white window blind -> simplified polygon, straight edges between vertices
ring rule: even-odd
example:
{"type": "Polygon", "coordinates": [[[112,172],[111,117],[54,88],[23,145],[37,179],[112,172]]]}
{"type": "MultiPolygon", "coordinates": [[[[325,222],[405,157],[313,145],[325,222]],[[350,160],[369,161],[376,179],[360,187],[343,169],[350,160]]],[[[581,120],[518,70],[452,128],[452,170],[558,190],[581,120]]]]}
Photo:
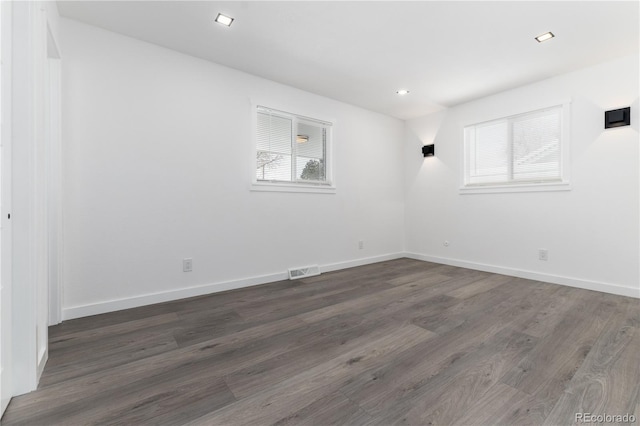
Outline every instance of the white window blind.
{"type": "Polygon", "coordinates": [[[257,119],[257,179],[262,180],[291,181],[291,164],[292,146],[291,141],[293,132],[292,127],[293,124],[290,118],[283,117],[267,112],[259,111],[257,119]]]}
{"type": "Polygon", "coordinates": [[[257,112],[256,180],[260,182],[287,183],[314,185],[330,185],[328,155],[327,155],[331,124],[323,121],[258,106],[257,112]]]}
{"type": "Polygon", "coordinates": [[[464,183],[465,187],[527,183],[546,183],[562,181],[562,106],[558,106],[469,126],[465,128],[464,171],[464,183]]]}

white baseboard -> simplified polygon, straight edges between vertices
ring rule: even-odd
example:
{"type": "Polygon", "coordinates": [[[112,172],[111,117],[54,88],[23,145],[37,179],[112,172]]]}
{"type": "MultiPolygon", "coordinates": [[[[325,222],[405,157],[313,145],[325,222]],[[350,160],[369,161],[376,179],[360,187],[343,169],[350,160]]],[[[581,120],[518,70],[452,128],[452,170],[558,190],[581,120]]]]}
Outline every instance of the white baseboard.
{"type": "MultiPolygon", "coordinates": [[[[62,319],[67,320],[149,305],[159,303],[231,290],[279,281],[288,279],[288,273],[284,272],[209,284],[131,297],[84,305],[62,308],[62,319]]],[[[323,265],[319,266],[322,273],[327,272],[406,257],[403,252],[358,259],[348,261],[323,265]]]]}
{"type": "Polygon", "coordinates": [[[395,253],[365,258],[362,258],[354,260],[323,265],[320,268],[322,273],[345,269],[360,266],[406,257],[404,252],[395,253]]]}
{"type": "Polygon", "coordinates": [[[640,288],[627,287],[623,286],[575,278],[542,273],[486,264],[433,256],[415,253],[407,252],[403,254],[409,258],[477,270],[545,282],[596,291],[631,297],[640,298],[640,288]]]}
{"type": "MultiPolygon", "coordinates": [[[[407,252],[399,252],[390,254],[352,260],[343,262],[321,265],[319,270],[323,273],[406,257],[413,259],[489,272],[563,285],[636,298],[640,298],[640,288],[634,288],[542,273],[460,260],[407,252]]],[[[273,274],[215,283],[167,291],[96,303],[65,308],[61,311],[63,320],[67,320],[170,301],[269,283],[288,279],[287,272],[273,274]]]]}
{"type": "Polygon", "coordinates": [[[186,298],[198,296],[246,287],[278,281],[287,279],[287,273],[283,272],[276,274],[272,274],[242,279],[202,285],[148,294],[78,306],[63,308],[62,313],[63,320],[67,320],[143,306],[186,298]]]}

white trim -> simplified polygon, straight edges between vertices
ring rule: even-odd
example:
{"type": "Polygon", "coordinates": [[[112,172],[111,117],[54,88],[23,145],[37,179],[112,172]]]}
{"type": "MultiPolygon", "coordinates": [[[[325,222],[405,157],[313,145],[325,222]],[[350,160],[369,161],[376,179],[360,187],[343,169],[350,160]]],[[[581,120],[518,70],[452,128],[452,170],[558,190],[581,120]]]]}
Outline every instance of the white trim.
{"type": "MultiPolygon", "coordinates": [[[[48,360],[48,343],[47,346],[39,348],[39,352],[37,356],[36,379],[39,384],[39,382],[45,367],[48,360]]],[[[47,333],[47,341],[48,339],[48,329],[44,331],[47,333]]]]}
{"type": "Polygon", "coordinates": [[[335,126],[337,122],[336,118],[329,116],[314,108],[309,109],[309,103],[299,103],[294,101],[290,101],[283,103],[278,99],[268,99],[255,97],[251,97],[248,99],[251,106],[251,114],[254,119],[258,107],[260,107],[275,110],[287,114],[294,115],[305,118],[309,118],[315,121],[331,124],[331,127],[335,126]],[[295,113],[288,111],[296,111],[295,113]]]}
{"type": "Polygon", "coordinates": [[[301,119],[315,124],[316,125],[321,125],[327,127],[333,126],[333,121],[327,121],[300,114],[274,108],[266,105],[258,104],[256,107],[256,111],[260,112],[261,111],[265,113],[274,113],[274,115],[285,118],[297,119],[301,119]]]}
{"type": "Polygon", "coordinates": [[[40,39],[38,6],[37,2],[12,2],[12,9],[12,206],[12,251],[13,273],[12,302],[13,306],[12,319],[12,344],[13,396],[21,395],[37,388],[37,342],[36,327],[38,315],[37,298],[37,270],[41,271],[42,263],[38,263],[41,247],[37,244],[40,240],[37,203],[41,194],[36,194],[36,157],[40,132],[38,124],[37,102],[41,100],[37,76],[41,43],[46,39],[40,39]]]}
{"type": "MultiPolygon", "coordinates": [[[[631,297],[640,298],[640,289],[573,278],[497,266],[407,252],[398,252],[389,254],[322,265],[320,267],[321,272],[325,273],[375,263],[397,259],[405,257],[413,259],[501,274],[574,287],[631,297]]],[[[67,320],[111,312],[170,301],[259,285],[288,279],[287,271],[280,273],[268,274],[252,277],[154,293],[90,304],[64,308],[62,312],[63,320],[67,320]]]]}
{"type": "Polygon", "coordinates": [[[335,194],[336,190],[335,186],[323,185],[314,185],[294,183],[258,182],[252,182],[250,189],[250,191],[279,192],[291,192],[298,193],[302,192],[307,193],[312,193],[335,194]]]}
{"type": "Polygon", "coordinates": [[[462,145],[460,162],[461,166],[459,177],[460,183],[459,194],[505,193],[526,192],[568,191],[572,189],[570,182],[571,178],[570,162],[571,148],[571,99],[558,103],[552,103],[542,106],[537,103],[535,109],[532,105],[528,110],[519,109],[517,113],[512,113],[508,116],[496,117],[478,122],[468,124],[462,127],[462,145]],[[550,182],[522,182],[516,181],[480,184],[465,184],[467,169],[466,161],[467,155],[467,128],[499,120],[511,120],[512,118],[560,107],[561,124],[560,165],[560,181],[550,182]]]}
{"type": "Polygon", "coordinates": [[[490,185],[484,186],[484,185],[460,187],[458,192],[461,194],[498,193],[529,192],[563,191],[569,191],[573,188],[569,182],[551,182],[549,183],[510,184],[500,185],[490,185]]]}
{"type": "Polygon", "coordinates": [[[214,293],[273,282],[287,279],[287,272],[271,274],[248,278],[208,284],[175,290],[171,290],[119,299],[96,303],[63,308],[62,313],[63,321],[83,317],[111,312],[153,304],[214,293]]]}
{"type": "MultiPolygon", "coordinates": [[[[503,104],[498,111],[492,109],[487,111],[487,113],[483,115],[477,120],[468,120],[461,124],[463,128],[478,124],[492,121],[504,118],[526,114],[534,111],[546,109],[555,106],[561,106],[570,105],[574,99],[571,98],[562,98],[558,99],[553,99],[549,101],[532,101],[528,99],[523,99],[519,106],[515,107],[509,102],[503,104]]],[[[471,101],[470,104],[471,104],[476,101],[471,101]]]]}
{"type": "Polygon", "coordinates": [[[357,259],[349,261],[339,262],[330,264],[322,265],[320,267],[322,273],[330,272],[338,270],[346,269],[390,260],[398,259],[406,257],[404,252],[400,252],[398,253],[393,253],[389,254],[357,259]]]}
{"type": "MultiPolygon", "coordinates": [[[[280,281],[288,279],[288,273],[284,271],[280,273],[269,274],[241,279],[208,284],[180,289],[160,292],[78,306],[63,308],[62,313],[63,320],[67,320],[106,313],[153,304],[209,294],[280,281]]],[[[357,259],[350,261],[321,265],[320,269],[323,273],[343,269],[405,257],[403,252],[365,258],[357,259]]]]}
{"type": "MultiPolygon", "coordinates": [[[[48,325],[54,325],[61,322],[62,293],[62,255],[63,251],[62,216],[61,153],[61,107],[60,103],[61,97],[61,63],[59,58],[50,57],[46,58],[46,73],[48,101],[46,110],[47,120],[46,127],[47,131],[46,138],[47,144],[45,151],[47,166],[47,177],[46,182],[47,188],[48,232],[48,256],[49,260],[48,271],[49,308],[48,325]]],[[[52,34],[48,30],[48,42],[55,44],[55,40],[51,40],[52,34]]]]}
{"type": "Polygon", "coordinates": [[[11,56],[12,26],[12,2],[1,2],[0,25],[2,33],[0,38],[2,69],[0,73],[0,95],[1,108],[0,129],[1,133],[0,142],[2,155],[0,157],[0,194],[0,219],[1,227],[0,252],[1,256],[0,265],[0,286],[1,300],[0,313],[1,317],[0,324],[0,416],[1,418],[13,395],[13,380],[12,345],[13,339],[12,328],[12,224],[8,216],[11,212],[12,170],[12,100],[11,96],[12,90],[11,68],[12,64],[11,56]]]}
{"type": "Polygon", "coordinates": [[[251,106],[251,117],[250,115],[252,148],[251,161],[251,178],[250,191],[269,192],[312,193],[319,193],[332,194],[336,192],[336,185],[334,173],[335,168],[333,150],[336,120],[310,110],[303,106],[297,106],[293,104],[285,105],[281,104],[277,101],[273,102],[269,101],[263,103],[264,99],[249,98],[249,102],[251,106]],[[256,179],[256,174],[255,165],[257,150],[257,112],[260,108],[267,109],[292,116],[292,117],[306,119],[321,123],[327,126],[328,136],[328,141],[325,145],[325,174],[328,181],[315,184],[297,181],[295,182],[284,182],[260,181],[256,179]],[[287,112],[292,110],[299,111],[295,113],[287,112]]]}
{"type": "Polygon", "coordinates": [[[446,258],[415,253],[407,252],[404,256],[412,259],[425,261],[489,272],[528,279],[573,287],[630,297],[636,298],[640,298],[640,288],[627,287],[614,284],[598,282],[589,280],[530,271],[523,270],[500,266],[466,261],[456,259],[446,258]]]}

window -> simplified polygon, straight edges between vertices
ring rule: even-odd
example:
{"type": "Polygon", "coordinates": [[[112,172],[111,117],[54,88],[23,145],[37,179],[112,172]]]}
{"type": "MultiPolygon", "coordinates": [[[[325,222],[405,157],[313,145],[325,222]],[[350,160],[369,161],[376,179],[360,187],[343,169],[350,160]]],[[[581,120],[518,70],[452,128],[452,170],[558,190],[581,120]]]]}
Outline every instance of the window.
{"type": "Polygon", "coordinates": [[[257,183],[302,186],[331,186],[329,156],[331,129],[331,123],[263,107],[258,105],[257,109],[256,132],[256,162],[255,179],[257,183]]]}
{"type": "Polygon", "coordinates": [[[558,185],[567,186],[566,169],[563,165],[567,158],[565,135],[563,120],[564,106],[556,106],[531,112],[468,126],[464,130],[464,189],[484,189],[490,187],[547,186],[551,189],[561,189],[558,185]]]}

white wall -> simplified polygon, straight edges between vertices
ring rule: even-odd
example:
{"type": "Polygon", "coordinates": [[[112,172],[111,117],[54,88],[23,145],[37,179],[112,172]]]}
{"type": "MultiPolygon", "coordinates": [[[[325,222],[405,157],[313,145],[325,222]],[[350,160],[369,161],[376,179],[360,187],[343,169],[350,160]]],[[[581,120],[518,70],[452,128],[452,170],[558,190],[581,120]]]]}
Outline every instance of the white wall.
{"type": "Polygon", "coordinates": [[[406,122],[405,189],[406,249],[413,257],[639,297],[640,293],[639,260],[639,148],[638,125],[639,119],[638,56],[634,55],[515,89],[406,122]],[[463,132],[463,126],[571,99],[571,192],[551,192],[487,194],[459,194],[463,132]],[[632,127],[604,130],[604,111],[632,105],[632,127]],[[436,157],[423,159],[420,154],[421,145],[435,142],[436,157]],[[538,248],[549,249],[549,261],[538,261],[538,248]],[[447,248],[443,243],[446,239],[451,243],[447,248]]]}
{"type": "Polygon", "coordinates": [[[63,19],[61,26],[63,57],[63,160],[65,276],[63,318],[69,318],[254,283],[284,278],[286,268],[318,263],[328,269],[399,256],[403,249],[404,222],[403,199],[403,122],[77,22],[63,19]],[[251,99],[288,106],[290,111],[335,119],[334,140],[336,194],[250,192],[252,169],[251,99]],[[193,272],[182,273],[182,258],[193,258],[193,272]],[[366,248],[358,250],[358,240],[363,240],[366,248]]]}
{"type": "Polygon", "coordinates": [[[59,30],[64,53],[63,78],[64,301],[62,314],[65,319],[281,279],[288,267],[319,264],[327,270],[397,257],[405,251],[413,257],[639,297],[638,80],[638,56],[624,58],[465,104],[425,117],[403,122],[84,24],[62,18],[59,30]],[[567,100],[572,100],[571,192],[459,195],[461,126],[567,100]],[[311,116],[334,119],[336,194],[273,193],[249,191],[252,173],[252,99],[311,116]],[[633,125],[628,128],[603,130],[603,110],[632,105],[633,125]],[[419,146],[436,141],[436,158],[422,159],[419,146]],[[194,272],[182,273],[182,258],[193,258],[194,272]],[[549,249],[549,262],[538,261],[537,249],[549,249]],[[364,240],[365,250],[358,250],[358,240],[364,240]]]}

